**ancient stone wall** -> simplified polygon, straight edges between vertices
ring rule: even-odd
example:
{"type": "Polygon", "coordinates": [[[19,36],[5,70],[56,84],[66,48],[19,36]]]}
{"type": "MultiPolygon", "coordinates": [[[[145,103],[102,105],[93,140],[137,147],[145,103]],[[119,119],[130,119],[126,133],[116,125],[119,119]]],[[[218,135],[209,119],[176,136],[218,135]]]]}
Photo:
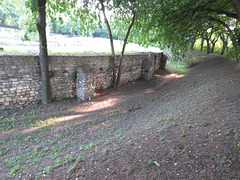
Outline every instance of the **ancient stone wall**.
{"type": "MultiPolygon", "coordinates": [[[[111,56],[100,54],[98,55],[50,55],[49,59],[50,79],[50,83],[52,91],[52,100],[58,100],[64,98],[73,98],[77,96],[77,94],[81,93],[77,88],[85,87],[84,93],[87,95],[101,89],[105,89],[111,86],[112,78],[111,56]],[[81,80],[82,73],[86,74],[84,81],[81,80]],[[78,85],[77,81],[86,83],[78,85]],[[84,67],[82,71],[80,67],[84,67]],[[87,72],[91,70],[91,74],[87,72]]],[[[24,106],[41,100],[41,90],[40,69],[38,56],[28,55],[12,55],[8,53],[0,53],[0,109],[12,108],[20,106],[24,106]]],[[[143,70],[146,76],[146,73],[152,73],[160,67],[160,61],[164,55],[161,53],[138,53],[134,54],[125,54],[122,71],[121,84],[139,79],[143,76],[143,70]],[[143,69],[143,61],[148,61],[148,72],[143,69]]],[[[116,57],[116,65],[119,61],[119,54],[116,57]]],[[[83,96],[82,100],[85,100],[83,96]]]]}

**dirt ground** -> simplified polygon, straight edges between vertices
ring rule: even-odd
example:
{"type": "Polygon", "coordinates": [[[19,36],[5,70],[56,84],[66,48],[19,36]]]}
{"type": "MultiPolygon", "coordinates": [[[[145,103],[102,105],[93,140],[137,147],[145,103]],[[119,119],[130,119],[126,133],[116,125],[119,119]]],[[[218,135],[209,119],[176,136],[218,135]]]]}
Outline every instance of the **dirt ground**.
{"type": "Polygon", "coordinates": [[[149,179],[217,179],[221,180],[234,179],[240,179],[240,66],[218,55],[208,55],[198,52],[192,52],[200,61],[192,66],[184,73],[168,71],[159,71],[150,82],[138,81],[129,83],[116,90],[107,90],[101,93],[91,101],[81,103],[76,100],[65,100],[45,106],[38,104],[21,109],[0,112],[2,133],[0,137],[0,179],[76,179],[80,180],[89,179],[107,179],[111,180],[134,179],[142,180],[149,179]]]}

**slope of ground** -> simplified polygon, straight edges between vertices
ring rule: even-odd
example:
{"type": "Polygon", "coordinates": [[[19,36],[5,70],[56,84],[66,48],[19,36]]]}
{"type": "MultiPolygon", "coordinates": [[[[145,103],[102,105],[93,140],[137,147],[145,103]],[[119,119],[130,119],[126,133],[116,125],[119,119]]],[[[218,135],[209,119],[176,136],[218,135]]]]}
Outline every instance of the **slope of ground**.
{"type": "Polygon", "coordinates": [[[194,65],[184,74],[166,71],[157,73],[151,82],[138,81],[121,87],[116,91],[109,90],[104,92],[92,101],[80,103],[76,100],[67,100],[44,106],[37,104],[31,107],[27,107],[21,110],[15,110],[0,112],[2,120],[1,127],[3,132],[0,137],[0,179],[106,179],[229,179],[240,179],[240,84],[240,69],[238,65],[225,59],[224,57],[212,54],[207,56],[198,52],[193,53],[200,61],[194,65]]]}

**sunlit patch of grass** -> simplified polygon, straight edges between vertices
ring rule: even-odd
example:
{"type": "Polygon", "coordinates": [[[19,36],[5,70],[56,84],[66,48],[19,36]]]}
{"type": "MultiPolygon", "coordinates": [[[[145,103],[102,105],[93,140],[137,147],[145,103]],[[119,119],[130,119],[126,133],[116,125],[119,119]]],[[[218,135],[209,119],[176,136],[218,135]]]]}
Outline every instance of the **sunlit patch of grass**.
{"type": "Polygon", "coordinates": [[[55,52],[50,50],[47,51],[50,53],[64,54],[92,54],[96,52],[90,51],[59,51],[55,52]]]}
{"type": "Polygon", "coordinates": [[[168,69],[172,71],[176,71],[181,73],[185,73],[187,70],[187,66],[184,64],[180,64],[169,61],[168,61],[166,65],[166,69],[168,69]]]}
{"type": "Polygon", "coordinates": [[[14,50],[6,50],[0,51],[1,52],[16,52],[25,53],[29,53],[29,51],[25,50],[18,50],[12,49],[14,50]]]}
{"type": "MultiPolygon", "coordinates": [[[[125,54],[130,53],[137,53],[137,51],[126,51],[124,52],[125,54]]],[[[103,53],[111,54],[111,51],[102,51],[104,52],[100,52],[103,53]]],[[[121,51],[120,50],[116,50],[115,53],[121,53],[121,51]]]]}

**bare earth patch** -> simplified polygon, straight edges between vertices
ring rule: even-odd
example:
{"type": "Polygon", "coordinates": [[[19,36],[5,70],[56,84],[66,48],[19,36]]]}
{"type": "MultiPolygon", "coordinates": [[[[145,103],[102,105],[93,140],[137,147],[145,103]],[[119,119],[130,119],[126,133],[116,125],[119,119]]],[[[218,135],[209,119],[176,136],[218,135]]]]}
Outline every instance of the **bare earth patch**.
{"type": "Polygon", "coordinates": [[[45,106],[38,104],[20,110],[4,111],[0,112],[1,123],[0,148],[0,179],[131,179],[240,179],[240,73],[238,65],[220,56],[211,54],[207,56],[198,52],[194,52],[200,60],[184,74],[167,71],[159,71],[151,82],[138,81],[127,84],[116,91],[108,90],[98,94],[94,100],[82,103],[75,100],[66,100],[45,106]]]}

